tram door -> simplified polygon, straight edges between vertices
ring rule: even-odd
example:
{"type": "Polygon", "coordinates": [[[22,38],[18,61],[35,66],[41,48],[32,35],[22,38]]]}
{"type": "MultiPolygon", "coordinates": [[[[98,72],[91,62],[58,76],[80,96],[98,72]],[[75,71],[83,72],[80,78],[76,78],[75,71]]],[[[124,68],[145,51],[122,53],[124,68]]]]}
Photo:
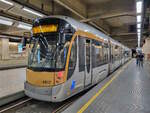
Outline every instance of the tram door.
{"type": "Polygon", "coordinates": [[[85,45],[85,86],[87,86],[91,84],[92,82],[92,71],[91,68],[92,70],[91,66],[92,68],[91,63],[91,58],[92,60],[91,55],[91,40],[87,39],[86,38],[85,45]]]}

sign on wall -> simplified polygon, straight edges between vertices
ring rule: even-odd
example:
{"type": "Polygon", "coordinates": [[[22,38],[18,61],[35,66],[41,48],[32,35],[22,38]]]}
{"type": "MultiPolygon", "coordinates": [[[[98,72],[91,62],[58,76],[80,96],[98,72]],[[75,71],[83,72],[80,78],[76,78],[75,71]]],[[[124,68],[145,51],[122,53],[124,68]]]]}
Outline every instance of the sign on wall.
{"type": "Polygon", "coordinates": [[[21,42],[19,45],[18,43],[18,53],[20,53],[24,50],[23,49],[21,42]]]}

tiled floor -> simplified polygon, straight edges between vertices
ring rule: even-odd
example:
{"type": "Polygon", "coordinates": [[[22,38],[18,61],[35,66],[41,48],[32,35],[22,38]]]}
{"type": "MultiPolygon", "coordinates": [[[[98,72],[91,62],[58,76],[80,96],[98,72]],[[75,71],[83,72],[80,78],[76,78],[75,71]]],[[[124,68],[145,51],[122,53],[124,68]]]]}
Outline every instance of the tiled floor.
{"type": "MultiPolygon", "coordinates": [[[[132,60],[131,62],[120,74],[98,97],[84,110],[84,113],[150,113],[150,74],[148,68],[149,65],[145,63],[144,67],[137,67],[135,63],[136,63],[135,60],[132,60]]],[[[103,85],[98,85],[90,91],[79,100],[74,103],[74,104],[64,111],[64,113],[68,113],[67,112],[71,113],[75,113],[79,111],[79,109],[87,103],[89,99],[93,97],[93,96],[90,95],[95,95],[98,90],[100,90],[103,85]],[[86,98],[91,97],[88,99],[86,98]]]]}

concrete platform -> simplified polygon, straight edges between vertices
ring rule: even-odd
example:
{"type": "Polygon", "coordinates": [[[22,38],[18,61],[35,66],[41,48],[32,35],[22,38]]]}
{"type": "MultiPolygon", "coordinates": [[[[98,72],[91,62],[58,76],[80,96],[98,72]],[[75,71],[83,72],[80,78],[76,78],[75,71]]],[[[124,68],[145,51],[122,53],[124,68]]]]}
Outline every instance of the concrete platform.
{"type": "Polygon", "coordinates": [[[8,102],[8,101],[12,101],[13,99],[14,96],[14,99],[17,99],[17,97],[24,96],[23,92],[24,90],[24,82],[26,79],[26,72],[25,68],[17,68],[17,69],[1,70],[0,73],[0,106],[8,102]]]}
{"type": "Polygon", "coordinates": [[[126,64],[106,79],[100,83],[92,89],[68,108],[62,113],[150,113],[150,74],[149,67],[150,65],[147,63],[144,64],[144,68],[138,67],[136,67],[136,63],[135,60],[131,60],[126,64]]]}
{"type": "Polygon", "coordinates": [[[25,59],[9,59],[7,60],[0,60],[0,70],[11,69],[22,67],[26,67],[27,65],[27,60],[25,59]]]}

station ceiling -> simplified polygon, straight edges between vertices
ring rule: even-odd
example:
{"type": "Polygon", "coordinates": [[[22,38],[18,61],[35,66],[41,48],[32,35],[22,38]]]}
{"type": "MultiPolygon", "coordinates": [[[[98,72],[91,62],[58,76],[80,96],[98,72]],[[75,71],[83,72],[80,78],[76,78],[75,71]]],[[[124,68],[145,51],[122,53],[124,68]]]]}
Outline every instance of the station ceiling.
{"type": "MultiPolygon", "coordinates": [[[[70,16],[82,22],[84,22],[93,26],[108,35],[122,43],[131,48],[135,48],[137,45],[136,21],[136,4],[135,0],[6,0],[14,3],[14,5],[13,6],[0,2],[0,16],[8,17],[9,18],[13,19],[14,22],[12,26],[10,26],[0,25],[0,35],[3,34],[8,34],[11,36],[25,36],[23,35],[29,36],[28,30],[20,29],[16,27],[18,25],[18,21],[20,21],[31,24],[33,19],[37,18],[38,17],[23,10],[22,9],[23,7],[27,7],[34,10],[39,12],[45,15],[63,15],[70,16]]],[[[145,11],[145,15],[147,15],[143,17],[149,18],[150,7],[146,2],[145,11]]],[[[143,43],[145,37],[146,36],[142,37],[142,41],[143,43]]],[[[149,32],[149,28],[147,28],[146,31],[149,32]]]]}

